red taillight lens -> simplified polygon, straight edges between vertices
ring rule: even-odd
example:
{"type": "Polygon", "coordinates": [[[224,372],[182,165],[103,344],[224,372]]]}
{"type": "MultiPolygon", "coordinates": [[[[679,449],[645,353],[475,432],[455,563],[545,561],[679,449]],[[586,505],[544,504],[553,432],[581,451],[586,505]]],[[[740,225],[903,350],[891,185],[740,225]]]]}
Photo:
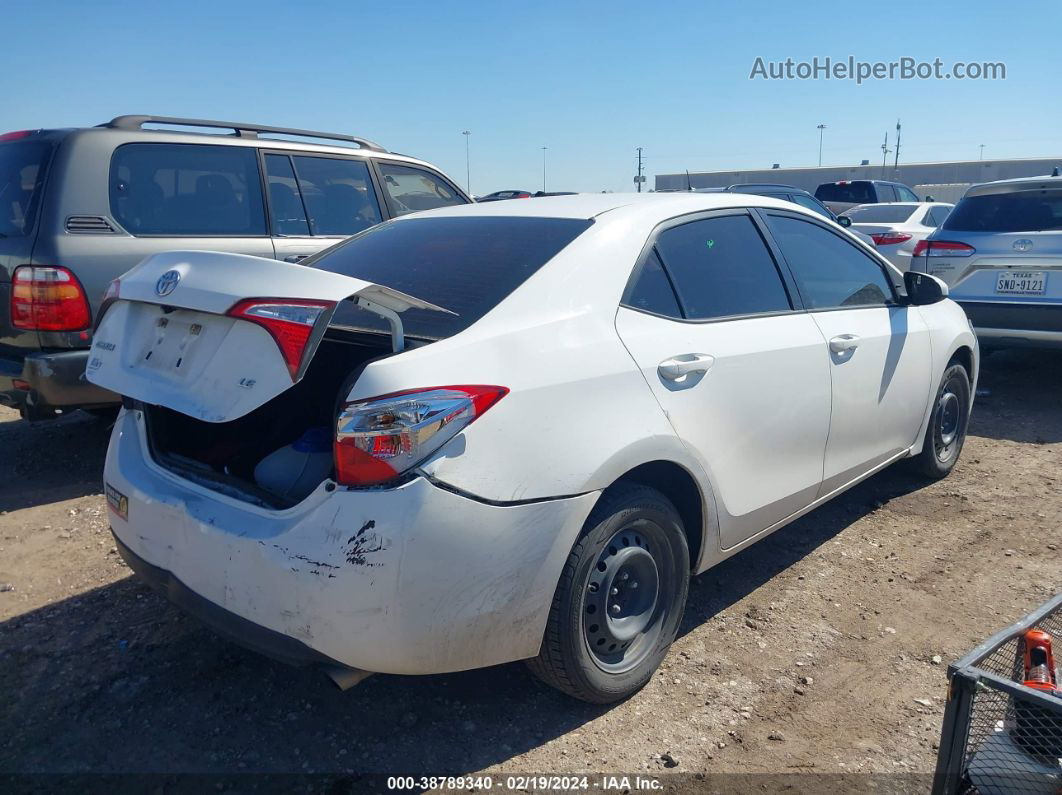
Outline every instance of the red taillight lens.
{"type": "Polygon", "coordinates": [[[935,240],[931,241],[924,240],[918,242],[913,252],[914,257],[922,256],[933,257],[967,257],[975,253],[975,248],[964,243],[956,242],[935,240]]]}
{"type": "Polygon", "coordinates": [[[871,237],[874,241],[876,245],[888,245],[899,244],[910,240],[912,236],[910,234],[894,232],[886,232],[882,233],[872,234],[871,237]]]}
{"type": "Polygon", "coordinates": [[[351,486],[379,485],[395,478],[423,461],[507,394],[508,388],[488,385],[459,385],[410,390],[346,404],[338,416],[334,449],[337,480],[340,484],[351,486]]]}
{"type": "Polygon", "coordinates": [[[11,323],[14,328],[44,331],[76,331],[87,329],[90,324],[90,310],[84,290],[72,272],[62,267],[19,266],[13,274],[10,308],[11,323]]]}
{"type": "Polygon", "coordinates": [[[278,346],[293,381],[297,380],[303,361],[305,350],[315,326],[323,314],[335,306],[334,302],[328,302],[285,299],[254,298],[240,301],[229,310],[227,314],[259,325],[269,332],[278,346]]]}
{"type": "Polygon", "coordinates": [[[6,133],[0,135],[0,142],[6,142],[26,138],[38,131],[34,130],[20,130],[6,133]]]}

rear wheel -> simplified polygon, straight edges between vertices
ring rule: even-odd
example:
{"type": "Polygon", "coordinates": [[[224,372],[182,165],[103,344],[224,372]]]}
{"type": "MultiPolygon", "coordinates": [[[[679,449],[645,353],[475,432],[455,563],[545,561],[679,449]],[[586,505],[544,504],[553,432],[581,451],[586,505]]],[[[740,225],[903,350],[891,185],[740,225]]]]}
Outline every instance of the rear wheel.
{"type": "Polygon", "coordinates": [[[971,386],[969,376],[964,366],[953,362],[945,371],[934,404],[921,453],[913,459],[917,470],[931,479],[939,479],[947,476],[956,465],[966,437],[971,401],[971,386]]]}
{"type": "Polygon", "coordinates": [[[619,484],[605,493],[586,521],[583,532],[569,555],[556,591],[539,656],[527,662],[531,670],[543,681],[579,699],[596,703],[609,703],[626,697],[640,689],[652,676],[676,636],[688,592],[690,563],[687,541],[677,509],[659,491],[639,484],[619,484]]]}

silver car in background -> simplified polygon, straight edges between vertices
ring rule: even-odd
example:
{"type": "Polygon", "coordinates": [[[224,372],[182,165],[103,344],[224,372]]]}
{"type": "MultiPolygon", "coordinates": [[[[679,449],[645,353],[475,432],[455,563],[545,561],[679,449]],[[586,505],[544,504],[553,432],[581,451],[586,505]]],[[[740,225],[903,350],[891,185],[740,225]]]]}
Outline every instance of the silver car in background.
{"type": "Polygon", "coordinates": [[[982,346],[988,349],[1023,346],[1062,348],[1062,180],[1056,168],[1054,175],[997,181],[970,187],[941,227],[915,248],[912,269],[935,275],[949,285],[950,296],[963,307],[974,326],[982,346]]]}
{"type": "Polygon", "coordinates": [[[841,217],[850,219],[849,232],[862,233],[869,236],[880,253],[903,272],[909,270],[915,247],[944,222],[954,205],[945,203],[892,202],[886,203],[859,205],[843,213],[841,217]]]}

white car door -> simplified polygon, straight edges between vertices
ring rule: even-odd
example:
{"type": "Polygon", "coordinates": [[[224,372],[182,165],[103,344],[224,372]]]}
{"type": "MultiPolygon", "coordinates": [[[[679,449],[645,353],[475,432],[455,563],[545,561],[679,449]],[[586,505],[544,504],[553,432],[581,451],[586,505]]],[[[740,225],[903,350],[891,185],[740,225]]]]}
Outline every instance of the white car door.
{"type": "Polygon", "coordinates": [[[617,330],[678,435],[703,466],[715,493],[722,548],[732,547],[813,502],[819,490],[830,414],[829,360],[824,339],[810,316],[794,308],[790,298],[794,286],[785,281],[759,230],[760,222],[742,209],[681,219],[658,231],[635,272],[617,316],[617,330]]]}
{"type": "Polygon", "coordinates": [[[828,344],[832,387],[832,405],[829,439],[826,449],[822,495],[830,492],[893,458],[914,444],[931,392],[932,365],[929,332],[917,308],[902,306],[881,263],[839,234],[810,219],[782,212],[765,212],[769,228],[792,273],[803,302],[828,344]]]}

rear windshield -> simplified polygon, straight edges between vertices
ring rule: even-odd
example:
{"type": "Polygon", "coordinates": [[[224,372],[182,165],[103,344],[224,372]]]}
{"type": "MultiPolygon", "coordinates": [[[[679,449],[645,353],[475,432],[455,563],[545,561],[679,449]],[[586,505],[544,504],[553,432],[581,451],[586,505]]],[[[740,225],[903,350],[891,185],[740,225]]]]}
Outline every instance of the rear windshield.
{"type": "Polygon", "coordinates": [[[821,185],[815,190],[815,197],[822,201],[863,203],[871,203],[877,200],[870,182],[850,182],[845,184],[829,183],[821,185]]]}
{"type": "Polygon", "coordinates": [[[861,207],[852,208],[844,213],[854,223],[901,223],[907,221],[918,208],[911,206],[884,204],[874,204],[861,207]]]}
{"type": "MultiPolygon", "coordinates": [[[[413,308],[401,314],[406,334],[436,340],[462,331],[488,312],[593,223],[585,219],[471,216],[467,217],[417,218],[381,224],[327,251],[311,264],[319,268],[387,286],[450,310],[457,316],[413,308]]],[[[386,332],[387,322],[346,302],[338,309],[332,324],[386,332]]]]}
{"type": "Polygon", "coordinates": [[[17,142],[0,144],[0,237],[20,237],[28,234],[32,231],[42,192],[46,168],[52,145],[41,141],[28,142],[17,142]]]}
{"type": "Polygon", "coordinates": [[[999,194],[963,198],[952,211],[942,226],[943,230],[978,232],[1020,232],[1062,229],[1062,190],[1039,191],[999,194]]]}

